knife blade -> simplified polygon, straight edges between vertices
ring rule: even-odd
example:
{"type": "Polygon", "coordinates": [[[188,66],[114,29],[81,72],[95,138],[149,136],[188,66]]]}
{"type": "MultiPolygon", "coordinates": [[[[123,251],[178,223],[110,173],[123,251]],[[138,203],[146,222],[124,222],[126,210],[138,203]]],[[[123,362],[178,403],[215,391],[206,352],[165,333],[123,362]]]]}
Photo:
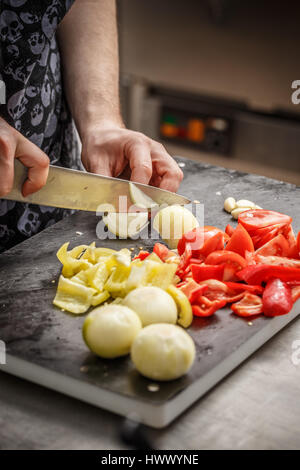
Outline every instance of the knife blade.
{"type": "MultiPolygon", "coordinates": [[[[27,169],[20,161],[16,159],[14,169],[14,182],[13,187],[10,193],[3,198],[6,199],[54,207],[88,211],[96,212],[100,205],[106,205],[105,210],[109,212],[115,212],[127,210],[133,204],[130,197],[129,186],[129,181],[56,166],[50,165],[48,177],[46,185],[37,192],[25,197],[21,193],[22,186],[27,176],[27,169]],[[124,209],[124,201],[127,201],[127,208],[124,209]],[[120,196],[123,197],[120,204],[120,196]]],[[[189,199],[183,196],[151,186],[138,183],[134,183],[138,188],[151,198],[159,205],[170,205],[177,204],[182,205],[190,203],[189,199]]]]}

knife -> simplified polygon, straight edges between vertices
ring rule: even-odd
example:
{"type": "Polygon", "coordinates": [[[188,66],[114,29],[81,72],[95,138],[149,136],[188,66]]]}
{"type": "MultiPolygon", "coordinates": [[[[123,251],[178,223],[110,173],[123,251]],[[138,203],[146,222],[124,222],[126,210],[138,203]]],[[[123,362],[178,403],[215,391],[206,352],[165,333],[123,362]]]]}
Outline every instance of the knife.
{"type": "MultiPolygon", "coordinates": [[[[128,199],[122,199],[121,205],[124,212],[124,201],[128,201],[126,211],[133,204],[130,197],[129,186],[129,181],[61,167],[50,165],[48,178],[45,186],[37,192],[25,197],[21,193],[22,186],[27,177],[27,169],[20,161],[16,159],[14,169],[14,181],[12,190],[4,199],[62,208],[97,212],[99,205],[106,205],[105,209],[100,208],[100,211],[117,212],[120,210],[120,201],[119,196],[123,196],[128,199]]],[[[182,205],[190,203],[189,199],[180,195],[151,186],[138,183],[133,183],[137,187],[159,205],[170,205],[177,204],[182,205]]]]}

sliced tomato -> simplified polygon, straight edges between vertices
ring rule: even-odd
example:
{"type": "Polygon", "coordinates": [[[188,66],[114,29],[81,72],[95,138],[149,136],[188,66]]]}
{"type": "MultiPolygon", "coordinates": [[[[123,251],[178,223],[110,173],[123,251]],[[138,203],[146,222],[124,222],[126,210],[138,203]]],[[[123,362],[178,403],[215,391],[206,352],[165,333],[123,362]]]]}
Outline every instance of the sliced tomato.
{"type": "Polygon", "coordinates": [[[235,230],[230,224],[228,224],[225,229],[225,233],[230,237],[231,237],[235,230]]]}
{"type": "Polygon", "coordinates": [[[288,225],[284,227],[283,226],[282,233],[286,239],[289,245],[289,251],[287,255],[289,257],[298,259],[299,257],[299,253],[298,251],[296,238],[293,230],[291,225],[288,225]]]}
{"type": "Polygon", "coordinates": [[[290,251],[290,246],[286,238],[281,234],[279,234],[272,239],[256,250],[255,255],[272,256],[282,256],[284,257],[289,255],[290,251]]]}
{"type": "Polygon", "coordinates": [[[138,255],[133,258],[133,260],[139,259],[143,261],[143,260],[147,258],[150,254],[149,252],[145,251],[141,250],[143,251],[140,251],[138,255]]]}
{"type": "Polygon", "coordinates": [[[266,227],[278,224],[289,224],[292,222],[292,218],[288,215],[273,211],[269,210],[257,209],[248,210],[241,213],[238,218],[238,222],[244,226],[247,231],[253,231],[259,228],[266,227]]]}
{"type": "Polygon", "coordinates": [[[163,261],[165,261],[168,256],[170,251],[169,250],[166,246],[160,243],[155,243],[155,244],[153,248],[153,252],[163,261]]]}
{"type": "Polygon", "coordinates": [[[176,271],[176,273],[179,277],[183,278],[183,275],[190,262],[190,260],[192,256],[192,251],[189,244],[187,244],[183,253],[181,256],[180,262],[176,271]]]}
{"type": "Polygon", "coordinates": [[[187,244],[189,244],[192,250],[192,256],[197,258],[204,244],[209,238],[214,237],[218,233],[223,234],[225,241],[229,239],[228,235],[220,229],[216,227],[210,226],[205,226],[203,227],[198,227],[188,232],[182,236],[178,243],[177,248],[179,255],[182,255],[184,252],[187,244]]]}
{"type": "Polygon", "coordinates": [[[179,288],[188,298],[191,304],[193,304],[201,294],[203,294],[207,287],[205,284],[200,285],[192,279],[190,279],[190,280],[180,287],[179,288]]]}
{"type": "Polygon", "coordinates": [[[290,281],[291,282],[295,281],[296,282],[300,281],[300,269],[292,267],[281,266],[267,265],[251,265],[253,266],[248,266],[236,273],[238,278],[243,280],[249,284],[253,285],[260,284],[263,282],[266,282],[272,278],[277,278],[281,280],[286,282],[290,281]]]}
{"type": "Polygon", "coordinates": [[[224,265],[208,265],[203,263],[201,264],[191,264],[191,270],[193,279],[197,282],[203,281],[208,279],[212,279],[223,280],[224,269],[224,265]]]}
{"type": "Polygon", "coordinates": [[[246,267],[247,263],[245,259],[237,253],[230,251],[223,250],[219,251],[216,251],[212,253],[205,259],[205,263],[213,265],[220,264],[225,264],[223,280],[225,281],[236,280],[236,273],[246,267]]]}
{"type": "Polygon", "coordinates": [[[231,308],[236,315],[243,317],[251,317],[263,313],[263,302],[261,298],[261,297],[251,293],[246,293],[240,301],[231,305],[231,308]]]}
{"type": "Polygon", "coordinates": [[[197,304],[192,305],[192,310],[194,315],[198,317],[207,317],[212,316],[215,312],[216,311],[226,305],[226,301],[222,300],[219,300],[211,301],[204,296],[200,296],[200,297],[197,304]]]}
{"type": "Polygon", "coordinates": [[[259,254],[258,254],[254,257],[256,264],[260,264],[278,266],[283,266],[296,268],[300,269],[300,260],[298,260],[290,258],[277,256],[263,256],[259,254]]]}
{"type": "Polygon", "coordinates": [[[230,289],[238,292],[243,291],[247,291],[254,294],[261,294],[263,293],[263,289],[262,286],[258,285],[250,285],[242,283],[227,281],[228,282],[224,282],[230,289]]]}
{"type": "Polygon", "coordinates": [[[265,315],[271,317],[275,316],[279,316],[287,314],[291,310],[293,305],[292,292],[291,288],[282,280],[273,278],[268,281],[264,290],[263,297],[262,296],[263,304],[263,311],[265,315]]]}
{"type": "Polygon", "coordinates": [[[238,253],[239,254],[243,257],[245,257],[245,253],[246,251],[250,252],[254,252],[254,247],[253,242],[249,234],[244,227],[240,224],[238,224],[226,246],[225,249],[226,250],[238,253]]]}
{"type": "Polygon", "coordinates": [[[264,227],[260,229],[255,230],[251,235],[252,239],[255,249],[257,249],[261,247],[270,241],[274,238],[279,234],[280,234],[284,227],[286,227],[286,224],[277,224],[277,225],[266,227],[264,227]]]}
{"type": "Polygon", "coordinates": [[[205,241],[204,245],[203,246],[198,252],[198,257],[204,261],[209,254],[213,252],[223,250],[224,248],[224,234],[220,232],[218,232],[213,236],[205,241]]]}

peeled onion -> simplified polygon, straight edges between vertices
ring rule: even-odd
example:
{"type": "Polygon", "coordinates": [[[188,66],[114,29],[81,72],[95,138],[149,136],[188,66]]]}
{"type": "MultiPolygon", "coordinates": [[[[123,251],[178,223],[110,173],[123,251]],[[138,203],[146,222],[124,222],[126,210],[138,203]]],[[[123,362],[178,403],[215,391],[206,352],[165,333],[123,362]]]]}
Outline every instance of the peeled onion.
{"type": "Polygon", "coordinates": [[[113,358],[129,354],[132,343],[142,327],[141,322],[137,314],[132,310],[125,306],[115,304],[113,305],[107,305],[94,309],[86,318],[83,325],[83,337],[89,349],[97,355],[104,358],[113,358]]]}
{"type": "Polygon", "coordinates": [[[167,381],[176,379],[186,374],[193,364],[195,357],[195,346],[191,337],[181,327],[170,324],[152,324],[142,329],[136,337],[132,345],[131,354],[131,358],[137,370],[146,377],[155,380],[167,381]]]}
{"type": "Polygon", "coordinates": [[[170,249],[176,249],[179,240],[183,234],[190,231],[195,228],[199,226],[198,221],[190,211],[184,207],[177,205],[173,205],[164,208],[157,213],[154,219],[153,224],[154,229],[158,231],[163,240],[167,243],[170,249]]]}
{"type": "Polygon", "coordinates": [[[153,286],[147,286],[141,287],[132,290],[125,298],[122,304],[130,308],[138,314],[143,326],[146,326],[155,323],[168,323],[175,324],[177,320],[177,307],[175,302],[169,294],[161,288],[153,286]]]}

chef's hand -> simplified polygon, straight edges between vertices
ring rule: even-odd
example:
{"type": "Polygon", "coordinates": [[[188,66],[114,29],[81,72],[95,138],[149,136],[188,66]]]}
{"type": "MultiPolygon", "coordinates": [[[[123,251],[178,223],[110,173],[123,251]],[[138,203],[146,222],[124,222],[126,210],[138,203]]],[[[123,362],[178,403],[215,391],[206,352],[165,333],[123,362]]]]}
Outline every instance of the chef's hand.
{"type": "Polygon", "coordinates": [[[37,191],[43,187],[47,180],[49,165],[49,159],[45,153],[7,123],[4,119],[0,118],[0,197],[5,197],[12,189],[14,177],[14,159],[17,158],[28,168],[28,173],[27,178],[22,187],[22,195],[26,196],[37,191]]]}
{"type": "Polygon", "coordinates": [[[86,170],[93,173],[97,173],[102,175],[125,178],[130,175],[130,181],[153,185],[171,191],[176,192],[183,177],[183,173],[171,156],[167,152],[163,145],[151,139],[139,132],[125,129],[119,125],[108,123],[92,127],[82,138],[82,161],[86,170]],[[127,169],[130,170],[128,175],[127,169]]]}

